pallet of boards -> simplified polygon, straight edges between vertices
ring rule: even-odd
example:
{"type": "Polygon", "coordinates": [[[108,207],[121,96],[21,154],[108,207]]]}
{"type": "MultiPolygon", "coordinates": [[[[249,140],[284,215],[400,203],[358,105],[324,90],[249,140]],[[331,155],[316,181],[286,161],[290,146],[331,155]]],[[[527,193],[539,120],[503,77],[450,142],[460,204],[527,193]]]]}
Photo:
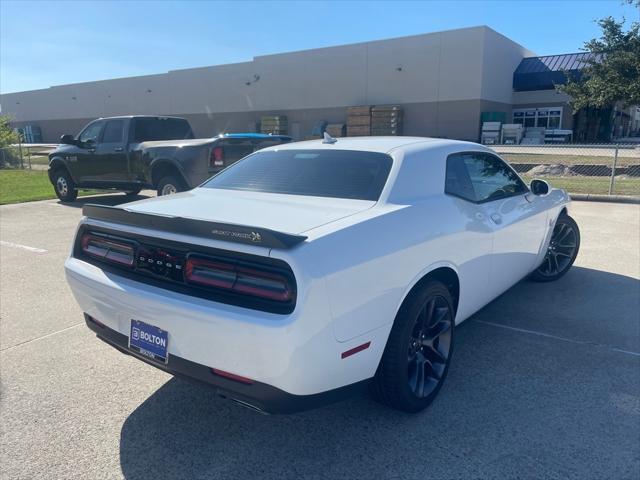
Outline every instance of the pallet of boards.
{"type": "Polygon", "coordinates": [[[394,120],[402,120],[402,112],[381,112],[376,115],[371,114],[371,121],[374,122],[378,121],[383,122],[394,120]]]}
{"type": "Polygon", "coordinates": [[[283,115],[270,115],[266,116],[262,116],[261,119],[262,122],[281,123],[287,123],[287,116],[283,115]]]}
{"type": "Polygon", "coordinates": [[[367,105],[363,106],[355,106],[347,107],[347,112],[348,116],[370,116],[371,112],[371,106],[367,105]]]}
{"type": "Polygon", "coordinates": [[[325,129],[326,132],[331,136],[335,138],[340,137],[344,137],[345,135],[345,126],[344,124],[340,124],[336,123],[338,124],[328,124],[325,129]]]}
{"type": "Polygon", "coordinates": [[[371,128],[382,127],[395,127],[403,124],[402,118],[373,118],[371,122],[371,128]]]}
{"type": "Polygon", "coordinates": [[[402,130],[401,126],[396,128],[378,128],[376,129],[372,128],[371,131],[371,135],[374,136],[393,136],[402,135],[402,130]]]}
{"type": "Polygon", "coordinates": [[[288,127],[288,121],[286,116],[280,115],[274,116],[263,116],[261,119],[261,130],[270,130],[268,131],[277,130],[282,130],[286,131],[288,127]]]}
{"type": "Polygon", "coordinates": [[[403,115],[403,110],[398,106],[390,106],[386,107],[373,107],[371,115],[372,117],[372,121],[383,120],[402,119],[403,115]]]}
{"type": "Polygon", "coordinates": [[[371,110],[372,114],[385,112],[390,113],[397,112],[402,113],[402,106],[400,105],[376,105],[371,108],[371,110]]]}
{"type": "Polygon", "coordinates": [[[347,126],[369,126],[371,123],[372,118],[368,115],[349,115],[347,118],[347,126]]]}
{"type": "Polygon", "coordinates": [[[367,136],[371,135],[371,129],[369,125],[363,126],[351,126],[347,125],[347,136],[351,137],[352,136],[367,136]]]}

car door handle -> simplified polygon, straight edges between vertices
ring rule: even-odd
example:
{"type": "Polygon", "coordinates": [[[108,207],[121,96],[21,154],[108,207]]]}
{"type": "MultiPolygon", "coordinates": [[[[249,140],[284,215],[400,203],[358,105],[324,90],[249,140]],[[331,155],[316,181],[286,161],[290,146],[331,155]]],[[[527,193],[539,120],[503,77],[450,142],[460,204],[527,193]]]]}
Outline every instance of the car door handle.
{"type": "Polygon", "coordinates": [[[124,150],[123,147],[117,147],[113,150],[116,152],[122,152],[124,150]]]}
{"type": "Polygon", "coordinates": [[[498,225],[502,223],[502,219],[501,215],[497,214],[498,213],[494,213],[490,215],[491,220],[496,224],[498,224],[498,225]]]}
{"type": "Polygon", "coordinates": [[[88,151],[89,153],[93,153],[95,152],[95,148],[89,148],[88,151]]]}

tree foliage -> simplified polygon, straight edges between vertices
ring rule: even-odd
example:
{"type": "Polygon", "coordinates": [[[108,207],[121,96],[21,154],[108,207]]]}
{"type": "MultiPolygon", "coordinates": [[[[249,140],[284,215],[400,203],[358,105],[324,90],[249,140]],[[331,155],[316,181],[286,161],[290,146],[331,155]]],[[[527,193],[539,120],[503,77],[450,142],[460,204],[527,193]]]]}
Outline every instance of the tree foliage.
{"type": "Polygon", "coordinates": [[[0,115],[0,148],[6,147],[12,144],[18,143],[18,136],[10,126],[10,118],[6,115],[0,115]]]}
{"type": "Polygon", "coordinates": [[[567,84],[557,88],[572,97],[572,103],[574,111],[584,107],[594,107],[599,108],[612,106],[619,102],[626,106],[635,105],[640,105],[640,23],[635,22],[631,24],[629,30],[625,31],[624,22],[617,22],[612,16],[597,21],[602,30],[601,38],[593,39],[585,43],[585,50],[592,54],[580,76],[573,77],[569,74],[567,84]]]}

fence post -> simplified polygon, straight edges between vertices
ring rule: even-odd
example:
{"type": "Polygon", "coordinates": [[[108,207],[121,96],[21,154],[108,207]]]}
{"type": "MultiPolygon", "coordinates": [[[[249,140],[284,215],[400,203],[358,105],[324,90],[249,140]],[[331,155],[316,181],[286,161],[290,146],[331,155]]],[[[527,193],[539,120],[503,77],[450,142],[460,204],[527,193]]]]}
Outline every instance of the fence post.
{"type": "Polygon", "coordinates": [[[618,156],[619,145],[616,144],[615,149],[613,163],[610,181],[609,191],[608,195],[612,195],[613,193],[615,178],[616,169],[618,156]]]}
{"type": "Polygon", "coordinates": [[[22,143],[20,138],[19,141],[19,145],[18,143],[19,148],[20,164],[21,169],[24,169],[23,153],[22,148],[22,143]]]}

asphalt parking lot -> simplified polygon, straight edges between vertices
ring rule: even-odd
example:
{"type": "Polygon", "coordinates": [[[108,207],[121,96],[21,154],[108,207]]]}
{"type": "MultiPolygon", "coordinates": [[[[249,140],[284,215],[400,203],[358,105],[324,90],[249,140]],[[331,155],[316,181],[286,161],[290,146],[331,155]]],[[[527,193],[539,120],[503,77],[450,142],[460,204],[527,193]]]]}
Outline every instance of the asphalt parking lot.
{"type": "Polygon", "coordinates": [[[3,478],[169,478],[369,478],[382,479],[517,478],[636,479],[640,477],[640,206],[575,202],[572,212],[582,229],[582,248],[574,268],[560,282],[548,284],[521,282],[459,327],[450,375],[438,399],[425,413],[412,416],[392,411],[363,396],[321,409],[292,416],[263,416],[215,397],[208,388],[175,378],[120,353],[98,341],[86,327],[63,277],[63,264],[84,202],[119,203],[125,195],[114,194],[63,205],[54,200],[0,207],[1,260],[0,345],[0,471],[3,478]]]}

